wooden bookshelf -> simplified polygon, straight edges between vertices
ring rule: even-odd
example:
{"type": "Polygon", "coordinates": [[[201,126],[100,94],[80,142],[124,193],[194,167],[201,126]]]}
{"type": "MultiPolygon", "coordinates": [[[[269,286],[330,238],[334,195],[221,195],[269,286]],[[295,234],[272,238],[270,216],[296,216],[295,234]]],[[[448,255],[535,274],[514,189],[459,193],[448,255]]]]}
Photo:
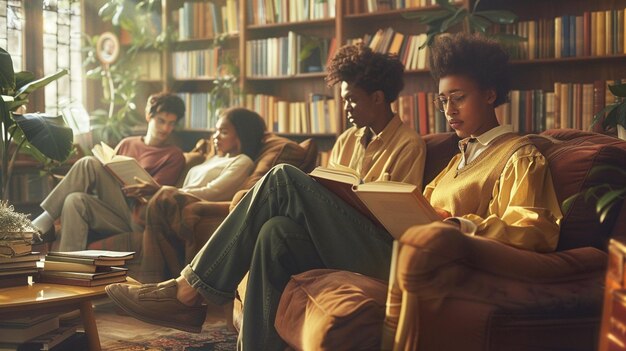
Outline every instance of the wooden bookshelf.
{"type": "MultiPolygon", "coordinates": [[[[404,14],[437,9],[432,5],[410,8],[382,9],[368,13],[366,0],[335,0],[334,16],[286,22],[286,21],[263,24],[254,23],[249,17],[253,2],[249,0],[237,0],[238,27],[225,41],[225,47],[236,61],[239,68],[238,84],[242,94],[262,94],[274,97],[278,100],[290,102],[305,101],[313,94],[324,95],[335,100],[334,114],[340,121],[338,130],[332,133],[290,132],[282,134],[295,140],[310,136],[327,144],[330,136],[336,136],[347,127],[341,107],[338,90],[326,87],[323,71],[276,75],[262,75],[250,74],[245,69],[251,64],[257,64],[260,57],[247,51],[247,42],[288,36],[290,32],[327,39],[334,39],[339,47],[350,38],[360,38],[367,34],[373,35],[377,30],[389,27],[405,35],[417,35],[425,31],[426,27],[414,20],[405,18],[404,14]]],[[[477,10],[509,10],[518,15],[520,21],[536,21],[564,16],[581,16],[586,12],[616,10],[621,10],[620,25],[615,25],[615,31],[622,30],[621,40],[625,42],[621,52],[592,56],[557,57],[545,57],[533,59],[513,59],[512,64],[513,72],[512,89],[517,90],[532,90],[539,89],[549,92],[553,90],[555,82],[568,83],[588,83],[626,78],[626,34],[623,23],[626,19],[626,0],[530,0],[526,1],[508,0],[481,0],[477,10]]],[[[157,80],[148,80],[151,89],[163,88],[175,91],[194,93],[209,92],[213,87],[214,77],[173,78],[172,52],[206,49],[213,44],[214,37],[184,39],[175,43],[162,55],[163,75],[160,88],[157,80]]],[[[436,86],[427,68],[406,70],[405,88],[401,95],[414,94],[418,92],[436,92],[436,86]]],[[[173,23],[174,15],[187,2],[182,0],[162,0],[163,29],[173,23]]],[[[455,6],[472,9],[476,0],[455,1],[455,6]]],[[[228,0],[215,0],[215,6],[225,6],[228,0]]],[[[291,3],[284,0],[274,4],[291,3]]]]}

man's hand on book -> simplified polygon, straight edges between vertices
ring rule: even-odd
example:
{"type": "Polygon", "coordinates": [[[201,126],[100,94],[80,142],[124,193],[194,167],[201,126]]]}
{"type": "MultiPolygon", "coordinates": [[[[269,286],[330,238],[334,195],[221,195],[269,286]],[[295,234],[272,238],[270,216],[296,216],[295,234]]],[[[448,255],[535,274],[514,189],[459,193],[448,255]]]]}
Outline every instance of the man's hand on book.
{"type": "Polygon", "coordinates": [[[152,195],[158,191],[161,187],[161,185],[148,182],[142,180],[136,177],[135,178],[138,184],[129,185],[122,187],[122,190],[127,197],[139,198],[143,198],[148,197],[152,195]]]}

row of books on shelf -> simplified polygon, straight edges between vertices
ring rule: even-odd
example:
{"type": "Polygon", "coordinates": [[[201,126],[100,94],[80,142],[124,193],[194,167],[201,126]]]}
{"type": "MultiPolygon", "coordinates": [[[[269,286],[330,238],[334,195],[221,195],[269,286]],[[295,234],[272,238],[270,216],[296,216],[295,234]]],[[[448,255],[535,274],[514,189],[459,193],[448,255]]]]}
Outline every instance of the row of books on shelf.
{"type": "MultiPolygon", "coordinates": [[[[548,129],[561,128],[570,128],[584,130],[591,130],[594,120],[594,116],[606,106],[620,101],[609,91],[608,86],[626,82],[626,79],[603,81],[599,80],[592,83],[554,83],[554,91],[534,90],[513,90],[510,94],[510,101],[496,108],[496,114],[501,124],[512,125],[515,132],[524,133],[537,133],[548,129]]],[[[401,119],[405,123],[422,135],[451,131],[443,113],[437,110],[432,102],[438,94],[430,92],[418,92],[410,95],[401,95],[392,107],[401,119]]]]}
{"type": "Polygon", "coordinates": [[[238,8],[238,0],[226,0],[225,5],[220,6],[212,2],[200,2],[186,1],[181,8],[174,12],[173,22],[177,24],[179,40],[195,39],[214,38],[224,33],[234,33],[238,32],[239,25],[238,8]]]}
{"type": "MultiPolygon", "coordinates": [[[[217,122],[218,116],[215,112],[215,108],[212,107],[212,103],[216,98],[214,94],[201,92],[199,93],[177,93],[185,103],[186,108],[184,122],[184,127],[191,129],[203,129],[214,128],[217,122]]],[[[239,105],[238,101],[234,101],[233,106],[239,105]]]]}
{"type": "Polygon", "coordinates": [[[336,0],[328,0],[324,1],[314,0],[300,0],[296,1],[290,0],[275,0],[271,1],[261,0],[247,0],[247,14],[250,24],[257,25],[262,25],[278,23],[297,22],[329,18],[335,18],[336,0]]]}
{"type": "Polygon", "coordinates": [[[497,32],[517,35],[527,39],[511,48],[512,58],[517,59],[554,58],[600,56],[606,56],[626,53],[626,32],[625,19],[626,9],[618,10],[594,11],[586,11],[581,15],[564,15],[553,18],[524,21],[509,25],[494,26],[492,32],[497,32]]]}
{"type": "Polygon", "coordinates": [[[318,72],[323,72],[329,57],[331,57],[333,48],[336,46],[333,39],[302,35],[289,31],[287,37],[275,37],[246,41],[246,47],[247,63],[245,70],[247,76],[254,77],[267,77],[290,76],[303,73],[318,72]],[[307,56],[303,58],[303,52],[308,52],[307,56]]]}
{"type": "Polygon", "coordinates": [[[592,83],[562,83],[558,82],[554,84],[554,91],[532,90],[521,91],[517,90],[511,91],[510,102],[497,108],[497,114],[501,123],[513,125],[514,130],[522,133],[539,132],[547,129],[560,128],[571,128],[585,130],[590,130],[594,122],[594,116],[606,106],[620,101],[609,92],[608,85],[619,84],[621,80],[602,81],[598,80],[592,83]]]}
{"type": "Polygon", "coordinates": [[[22,172],[13,174],[10,180],[9,193],[9,200],[12,202],[34,202],[41,201],[50,192],[54,185],[51,177],[41,175],[37,172],[22,172]]]}
{"type": "Polygon", "coordinates": [[[425,92],[421,91],[410,95],[401,95],[392,105],[392,109],[400,118],[403,122],[422,135],[450,131],[449,126],[443,113],[437,110],[432,102],[438,94],[431,92],[425,92]]]}
{"type": "Polygon", "coordinates": [[[259,113],[265,120],[269,131],[284,133],[337,133],[341,130],[339,117],[337,115],[336,103],[334,99],[325,95],[319,94],[309,94],[308,101],[294,102],[283,101],[274,96],[259,94],[247,94],[244,99],[244,106],[259,113]]]}
{"type": "MultiPolygon", "coordinates": [[[[65,252],[48,252],[42,262],[42,254],[32,251],[30,246],[32,240],[23,239],[29,248],[14,248],[10,254],[0,256],[0,288],[29,285],[33,282],[60,284],[80,286],[97,286],[126,281],[127,269],[123,267],[127,260],[134,258],[134,252],[124,252],[93,250],[89,250],[65,252]]],[[[0,322],[0,350],[47,350],[56,349],[69,350],[86,349],[83,333],[78,333],[76,322],[71,319],[66,319],[57,313],[38,314],[9,319],[3,318],[0,322]]],[[[4,241],[0,240],[0,251],[9,244],[4,241]]]]}
{"type": "Polygon", "coordinates": [[[162,79],[162,68],[161,53],[156,51],[145,51],[143,52],[138,52],[136,55],[134,60],[136,69],[138,74],[138,79],[143,80],[158,80],[162,79]]]}
{"type": "MultiPolygon", "coordinates": [[[[355,0],[351,1],[347,1],[347,14],[370,13],[391,10],[426,7],[437,5],[437,0],[355,0]]],[[[453,4],[462,2],[459,0],[450,0],[449,3],[453,4]]]]}
{"type": "Polygon", "coordinates": [[[425,43],[427,39],[427,34],[423,33],[414,35],[406,35],[395,31],[393,28],[389,27],[385,29],[380,29],[373,35],[365,34],[363,38],[349,39],[347,44],[354,44],[358,42],[362,42],[369,47],[375,52],[397,54],[399,59],[404,65],[406,70],[426,69],[426,64],[428,57],[428,49],[426,46],[422,47],[425,43]]]}
{"type": "Polygon", "coordinates": [[[219,68],[222,63],[222,50],[218,47],[214,47],[201,50],[182,51],[172,52],[172,74],[175,79],[197,78],[206,78],[215,77],[220,74],[219,68]]]}

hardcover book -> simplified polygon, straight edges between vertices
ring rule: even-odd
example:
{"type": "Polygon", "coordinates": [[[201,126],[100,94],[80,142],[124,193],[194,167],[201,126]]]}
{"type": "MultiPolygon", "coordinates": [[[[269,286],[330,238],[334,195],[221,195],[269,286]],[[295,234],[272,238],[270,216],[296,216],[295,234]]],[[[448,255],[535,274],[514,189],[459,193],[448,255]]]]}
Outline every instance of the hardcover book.
{"type": "Polygon", "coordinates": [[[59,328],[59,320],[58,316],[47,317],[47,318],[36,323],[30,324],[12,324],[11,321],[4,321],[0,327],[0,339],[4,343],[21,343],[49,332],[58,328],[59,328]]]}
{"type": "Polygon", "coordinates": [[[103,142],[100,144],[95,145],[92,150],[93,154],[114,177],[119,181],[121,185],[130,185],[140,183],[137,179],[147,183],[157,184],[150,174],[133,158],[121,155],[116,155],[114,150],[109,146],[103,142]]]}
{"type": "Polygon", "coordinates": [[[61,271],[47,271],[45,270],[40,274],[42,278],[55,277],[71,278],[75,279],[88,280],[96,280],[110,278],[110,277],[125,276],[127,272],[126,268],[115,267],[111,267],[111,269],[107,271],[89,273],[87,272],[61,271]]]}
{"type": "Polygon", "coordinates": [[[93,287],[91,286],[98,286],[121,282],[126,282],[126,275],[116,276],[100,279],[89,280],[87,279],[74,278],[57,276],[53,276],[41,275],[39,282],[43,283],[58,284],[93,287]]]}
{"type": "Polygon", "coordinates": [[[377,224],[385,228],[396,240],[411,226],[430,223],[441,219],[433,208],[423,196],[420,189],[414,185],[405,183],[388,181],[377,181],[364,184],[354,170],[344,167],[333,166],[332,168],[317,167],[309,175],[334,193],[347,203],[377,224]]]}

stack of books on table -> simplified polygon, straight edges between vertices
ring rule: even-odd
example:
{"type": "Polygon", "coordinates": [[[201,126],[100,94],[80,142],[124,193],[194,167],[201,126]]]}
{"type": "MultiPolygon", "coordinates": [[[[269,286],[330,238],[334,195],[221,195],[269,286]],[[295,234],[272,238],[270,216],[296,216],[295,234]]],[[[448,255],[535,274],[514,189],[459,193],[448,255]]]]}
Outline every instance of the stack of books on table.
{"type": "Polygon", "coordinates": [[[3,234],[0,240],[0,288],[27,285],[32,281],[31,277],[39,274],[41,254],[32,251],[33,233],[27,232],[14,233],[3,234]]]}
{"type": "Polygon", "coordinates": [[[127,274],[127,268],[121,267],[129,260],[133,258],[135,252],[105,251],[107,250],[83,250],[83,251],[49,252],[45,257],[44,268],[40,275],[39,281],[45,283],[62,284],[84,286],[97,286],[120,282],[125,282],[127,274]]]}

